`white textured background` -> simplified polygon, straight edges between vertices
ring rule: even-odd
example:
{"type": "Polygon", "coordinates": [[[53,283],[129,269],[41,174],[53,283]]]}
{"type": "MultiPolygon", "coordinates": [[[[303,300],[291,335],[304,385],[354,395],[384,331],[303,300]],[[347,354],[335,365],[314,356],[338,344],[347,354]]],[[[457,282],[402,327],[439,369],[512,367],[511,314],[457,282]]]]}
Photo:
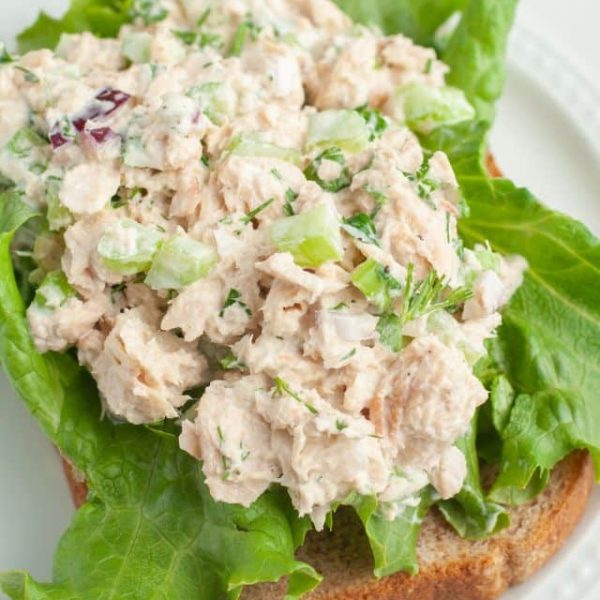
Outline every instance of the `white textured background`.
{"type": "MultiPolygon", "coordinates": [[[[529,187],[546,202],[584,220],[596,233],[600,233],[600,113],[600,86],[600,0],[522,0],[517,20],[520,33],[511,44],[509,77],[506,96],[500,105],[497,126],[491,143],[505,172],[519,183],[529,187]],[[539,45],[534,45],[526,59],[528,32],[543,41],[541,57],[539,45]],[[555,55],[553,60],[544,61],[544,46],[555,55]]],[[[27,568],[39,579],[50,575],[50,558],[57,539],[69,520],[71,511],[66,488],[53,448],[39,433],[36,425],[22,406],[7,389],[4,377],[0,377],[0,569],[27,568]]],[[[598,490],[575,537],[553,561],[551,566],[526,585],[507,594],[506,600],[599,600],[600,589],[594,586],[600,579],[600,494],[598,490]]],[[[44,7],[50,14],[59,15],[68,0],[0,0],[0,40],[10,41],[14,34],[33,21],[40,7],[44,7]]]]}

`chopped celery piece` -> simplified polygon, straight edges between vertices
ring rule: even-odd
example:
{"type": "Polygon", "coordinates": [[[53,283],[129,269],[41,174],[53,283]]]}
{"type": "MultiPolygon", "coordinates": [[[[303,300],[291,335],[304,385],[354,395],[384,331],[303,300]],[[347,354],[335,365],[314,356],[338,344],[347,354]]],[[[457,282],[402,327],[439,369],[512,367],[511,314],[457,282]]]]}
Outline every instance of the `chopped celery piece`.
{"type": "Polygon", "coordinates": [[[153,260],[151,268],[146,278],[145,283],[154,289],[169,289],[178,290],[206,276],[218,260],[215,251],[207,245],[184,236],[177,236],[167,241],[160,247],[153,260]]]}
{"type": "Polygon", "coordinates": [[[231,89],[225,86],[220,82],[208,82],[193,87],[188,90],[186,94],[196,102],[202,111],[211,121],[217,125],[221,125],[228,119],[232,118],[235,113],[238,99],[236,93],[231,89]]]}
{"type": "Polygon", "coordinates": [[[336,147],[331,147],[319,154],[306,168],[304,172],[305,177],[310,181],[314,181],[324,190],[335,193],[350,186],[352,179],[350,172],[346,164],[346,160],[340,148],[336,147]],[[330,161],[340,165],[340,172],[337,178],[328,180],[322,179],[319,173],[323,161],[330,161]]]}
{"type": "Polygon", "coordinates": [[[98,247],[98,252],[102,259],[103,264],[112,271],[125,275],[133,275],[147,270],[151,267],[153,259],[160,245],[161,237],[157,231],[147,228],[130,219],[122,219],[107,230],[100,240],[98,247]]]}
{"type": "Polygon", "coordinates": [[[303,267],[317,267],[330,260],[340,260],[343,255],[343,247],[339,221],[334,213],[324,204],[312,210],[298,215],[282,219],[273,224],[271,230],[271,239],[280,251],[289,252],[293,256],[296,263],[303,267]]]}
{"type": "Polygon", "coordinates": [[[402,287],[399,281],[392,277],[384,266],[372,259],[367,259],[354,270],[351,281],[367,298],[381,309],[386,309],[390,307],[394,297],[398,296],[402,287]]]}
{"type": "Polygon", "coordinates": [[[349,152],[358,152],[364,149],[369,141],[371,133],[366,121],[358,112],[350,110],[327,110],[313,115],[310,120],[308,133],[307,148],[310,151],[331,146],[337,146],[349,152]]]}
{"type": "Polygon", "coordinates": [[[65,275],[62,271],[54,271],[47,274],[40,286],[37,290],[34,301],[38,307],[51,310],[55,310],[61,307],[71,298],[76,296],[76,292],[69,283],[65,275]]]}
{"type": "Polygon", "coordinates": [[[427,134],[434,129],[443,125],[449,125],[473,119],[475,115],[475,110],[468,101],[463,91],[453,87],[447,86],[436,88],[417,83],[413,83],[401,88],[396,92],[395,101],[402,106],[407,126],[420,133],[427,134]]]}
{"type": "Polygon", "coordinates": [[[62,181],[59,177],[52,176],[48,178],[46,186],[47,219],[50,231],[59,231],[69,226],[73,221],[71,213],[65,206],[61,204],[59,197],[59,191],[62,181]]]}
{"type": "Polygon", "coordinates": [[[241,156],[276,158],[297,165],[301,163],[301,155],[297,150],[290,148],[286,148],[267,142],[265,142],[253,136],[238,135],[233,138],[227,147],[227,151],[234,155],[241,156]]]}
{"type": "Polygon", "coordinates": [[[148,63],[151,59],[151,55],[152,35],[146,32],[132,32],[125,35],[122,40],[121,51],[123,55],[133,63],[148,63]]]}

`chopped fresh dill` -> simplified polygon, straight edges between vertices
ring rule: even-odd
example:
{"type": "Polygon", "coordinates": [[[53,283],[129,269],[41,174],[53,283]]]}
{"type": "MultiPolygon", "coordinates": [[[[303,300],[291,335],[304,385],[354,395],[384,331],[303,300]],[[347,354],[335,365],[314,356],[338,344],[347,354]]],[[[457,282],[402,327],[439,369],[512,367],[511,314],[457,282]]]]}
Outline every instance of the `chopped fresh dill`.
{"type": "Polygon", "coordinates": [[[220,365],[223,370],[228,371],[232,371],[236,370],[243,371],[249,370],[247,366],[244,362],[239,360],[235,355],[231,354],[226,356],[220,360],[220,365]]]}
{"type": "Polygon", "coordinates": [[[288,188],[285,193],[285,200],[283,208],[283,211],[286,216],[294,216],[295,212],[293,204],[298,199],[298,195],[292,188],[288,188]]]}
{"type": "Polygon", "coordinates": [[[206,22],[210,16],[211,12],[211,8],[207,8],[201,15],[198,19],[196,25],[197,23],[197,27],[201,28],[206,22]]]}
{"type": "Polygon", "coordinates": [[[431,200],[431,194],[439,188],[439,183],[435,180],[428,176],[430,168],[429,163],[431,157],[431,153],[425,153],[423,162],[416,172],[417,173],[403,172],[403,175],[411,182],[415,184],[418,196],[423,200],[428,203],[431,208],[438,209],[431,200]]]}
{"type": "Polygon", "coordinates": [[[260,213],[270,206],[275,200],[274,198],[270,198],[270,199],[261,204],[257,207],[249,212],[241,219],[244,224],[250,224],[256,217],[260,213]]]}
{"type": "Polygon", "coordinates": [[[304,172],[306,178],[311,181],[315,181],[320,187],[326,191],[335,193],[350,186],[352,179],[351,175],[346,163],[346,159],[341,149],[337,145],[327,149],[317,156],[308,166],[304,172]],[[333,180],[323,180],[319,175],[320,166],[324,160],[326,160],[337,163],[342,167],[341,172],[339,177],[333,180]]]}
{"type": "Polygon", "coordinates": [[[311,404],[303,400],[300,395],[292,390],[287,382],[277,376],[274,380],[275,388],[276,392],[280,395],[287,395],[291,397],[298,402],[303,405],[314,415],[319,414],[318,410],[311,404]]]}
{"type": "Polygon", "coordinates": [[[248,316],[252,316],[252,311],[245,302],[243,302],[241,294],[237,289],[231,288],[220,312],[219,311],[219,315],[222,319],[226,310],[231,307],[235,305],[239,306],[245,311],[248,316]]]}
{"type": "Polygon", "coordinates": [[[344,362],[348,360],[353,357],[356,353],[357,352],[356,348],[354,348],[342,357],[340,362],[344,362]]]}
{"type": "Polygon", "coordinates": [[[388,121],[382,114],[380,110],[371,108],[367,105],[364,105],[354,110],[364,119],[369,131],[369,141],[373,141],[381,137],[388,127],[389,125],[388,121]]]}
{"type": "Polygon", "coordinates": [[[339,302],[338,304],[334,306],[331,310],[335,311],[339,311],[348,309],[349,308],[347,303],[343,302],[339,302]]]}
{"type": "Polygon", "coordinates": [[[337,430],[341,432],[342,431],[345,429],[347,429],[349,426],[346,422],[340,419],[337,419],[336,422],[336,426],[337,430]]]}
{"type": "Polygon", "coordinates": [[[441,277],[432,269],[423,281],[414,283],[414,266],[412,262],[408,267],[407,276],[402,298],[401,315],[402,324],[405,324],[417,318],[438,310],[454,310],[473,296],[472,290],[462,287],[451,290],[447,288],[445,277],[441,277]]]}
{"type": "Polygon", "coordinates": [[[371,216],[364,213],[357,213],[351,217],[343,220],[342,229],[347,233],[353,237],[364,243],[380,246],[374,222],[371,216]]]}
{"type": "Polygon", "coordinates": [[[240,56],[242,52],[249,34],[252,40],[256,40],[261,30],[251,19],[247,19],[245,22],[241,23],[235,33],[228,52],[228,56],[240,56]]]}
{"type": "Polygon", "coordinates": [[[40,80],[37,75],[30,70],[26,68],[16,64],[15,68],[23,73],[26,81],[30,83],[38,83],[41,81],[40,80]]]}

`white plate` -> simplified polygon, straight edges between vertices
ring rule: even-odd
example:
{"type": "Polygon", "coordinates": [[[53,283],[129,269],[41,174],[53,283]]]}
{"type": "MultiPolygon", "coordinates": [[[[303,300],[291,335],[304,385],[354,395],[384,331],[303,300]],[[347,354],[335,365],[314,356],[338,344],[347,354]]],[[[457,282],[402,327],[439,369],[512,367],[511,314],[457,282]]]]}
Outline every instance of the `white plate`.
{"type": "MultiPolygon", "coordinates": [[[[516,181],[528,187],[553,207],[569,213],[587,223],[596,233],[600,233],[600,204],[596,195],[600,187],[600,100],[591,86],[545,44],[523,29],[517,29],[511,45],[510,74],[492,140],[492,146],[501,168],[516,181]]],[[[36,424],[19,402],[2,374],[0,378],[1,401],[0,406],[0,570],[17,568],[29,570],[36,578],[46,580],[50,577],[52,551],[73,513],[67,488],[56,452],[39,431],[36,424]]],[[[502,600],[591,600],[600,597],[600,490],[596,489],[593,494],[584,519],[566,545],[546,567],[525,584],[508,592],[502,600]]],[[[57,12],[65,0],[40,0],[25,2],[17,8],[12,0],[0,0],[0,8],[9,7],[10,19],[5,18],[0,24],[0,39],[7,39],[31,20],[40,4],[57,12]]]]}

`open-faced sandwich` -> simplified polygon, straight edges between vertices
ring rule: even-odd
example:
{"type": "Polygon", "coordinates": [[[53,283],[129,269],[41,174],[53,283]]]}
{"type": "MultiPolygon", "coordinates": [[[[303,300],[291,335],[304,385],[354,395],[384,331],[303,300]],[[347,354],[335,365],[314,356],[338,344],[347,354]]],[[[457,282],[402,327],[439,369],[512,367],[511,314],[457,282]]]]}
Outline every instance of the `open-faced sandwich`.
{"type": "Polygon", "coordinates": [[[600,449],[599,355],[599,244],[583,226],[547,209],[485,164],[486,138],[503,81],[503,57],[516,3],[511,0],[340,0],[339,7],[328,0],[76,0],[62,21],[44,16],[20,37],[22,54],[0,53],[0,358],[13,384],[70,465],[69,473],[85,499],[57,551],[53,583],[38,583],[25,573],[0,574],[0,588],[13,599],[251,599],[458,599],[491,599],[538,568],[561,544],[581,515],[593,479],[591,461],[600,449]]]}

